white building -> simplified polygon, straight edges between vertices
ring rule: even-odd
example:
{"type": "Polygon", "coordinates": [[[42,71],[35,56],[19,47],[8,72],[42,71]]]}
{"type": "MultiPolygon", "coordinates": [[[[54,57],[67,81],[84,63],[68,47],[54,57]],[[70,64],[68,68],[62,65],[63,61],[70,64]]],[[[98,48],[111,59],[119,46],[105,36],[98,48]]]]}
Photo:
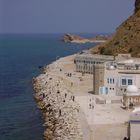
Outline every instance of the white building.
{"type": "Polygon", "coordinates": [[[94,65],[99,65],[104,64],[104,62],[108,61],[112,61],[114,60],[114,56],[99,55],[95,54],[97,55],[87,54],[80,54],[82,55],[78,55],[76,56],[74,61],[76,65],[76,71],[79,72],[93,74],[93,69],[94,65]]]}
{"type": "Polygon", "coordinates": [[[130,109],[134,107],[135,106],[139,106],[140,104],[140,93],[138,89],[135,85],[129,85],[127,88],[126,92],[127,93],[123,94],[123,98],[122,102],[123,100],[122,104],[123,102],[123,107],[126,107],[124,108],[129,109],[130,107],[130,109]]]}
{"type": "Polygon", "coordinates": [[[104,76],[104,85],[108,90],[108,94],[114,95],[114,94],[118,95],[122,95],[126,93],[126,90],[129,85],[135,85],[139,88],[137,89],[140,90],[140,59],[135,60],[134,58],[132,59],[131,57],[131,59],[123,61],[116,61],[116,60],[113,62],[107,62],[105,67],[104,76]]]}
{"type": "Polygon", "coordinates": [[[140,91],[140,59],[138,58],[132,58],[131,55],[127,54],[119,54],[114,60],[114,56],[100,55],[83,54],[81,55],[77,55],[74,61],[76,65],[76,71],[79,72],[93,74],[94,79],[93,80],[93,84],[94,94],[111,95],[122,95],[125,93],[126,93],[127,86],[132,85],[136,85],[140,91]]]}

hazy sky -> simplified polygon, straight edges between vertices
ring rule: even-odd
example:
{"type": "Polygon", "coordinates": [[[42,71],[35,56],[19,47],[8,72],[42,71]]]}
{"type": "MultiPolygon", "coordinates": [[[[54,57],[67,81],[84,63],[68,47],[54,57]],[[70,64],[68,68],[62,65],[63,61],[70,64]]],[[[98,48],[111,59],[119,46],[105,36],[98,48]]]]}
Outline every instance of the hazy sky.
{"type": "Polygon", "coordinates": [[[134,7],[134,0],[0,0],[0,33],[43,33],[66,32],[97,32],[113,32],[118,25],[130,15],[132,14],[134,7]]]}

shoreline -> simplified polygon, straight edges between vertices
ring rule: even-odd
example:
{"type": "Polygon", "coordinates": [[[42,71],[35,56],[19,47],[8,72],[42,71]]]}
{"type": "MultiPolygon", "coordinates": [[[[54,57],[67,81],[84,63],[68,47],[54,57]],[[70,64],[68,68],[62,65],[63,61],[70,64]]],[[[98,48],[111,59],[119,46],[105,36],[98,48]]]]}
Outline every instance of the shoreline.
{"type": "MultiPolygon", "coordinates": [[[[66,88],[64,83],[62,79],[53,73],[57,68],[57,67],[55,63],[57,62],[55,61],[49,65],[43,67],[43,74],[41,74],[35,78],[33,78],[34,97],[36,101],[38,108],[41,110],[44,122],[43,127],[44,125],[44,139],[47,140],[53,140],[57,139],[62,140],[68,139],[66,140],[83,140],[83,133],[81,129],[81,126],[79,116],[80,107],[78,105],[74,100],[74,97],[72,93],[66,88]]],[[[65,59],[66,57],[62,58],[60,59],[65,59]]]]}
{"type": "Polygon", "coordinates": [[[105,40],[75,40],[71,41],[68,42],[72,43],[82,44],[89,43],[105,43],[107,41],[105,40]]]}
{"type": "Polygon", "coordinates": [[[80,44],[89,43],[102,43],[106,42],[108,38],[105,36],[103,36],[99,35],[101,36],[96,36],[92,38],[88,38],[82,37],[78,35],[77,35],[66,33],[65,35],[64,33],[63,41],[65,42],[76,43],[80,44]]]}
{"type": "MultiPolygon", "coordinates": [[[[102,100],[111,100],[116,99],[120,100],[120,97],[96,95],[88,93],[93,90],[93,76],[90,74],[86,74],[83,76],[82,74],[75,71],[74,59],[77,54],[72,55],[60,58],[48,65],[44,66],[42,70],[43,74],[41,74],[33,80],[35,93],[35,99],[40,109],[40,105],[50,102],[49,97],[53,101],[55,101],[50,104],[58,104],[57,109],[53,105],[51,109],[58,114],[58,106],[62,107],[62,111],[65,104],[71,106],[73,109],[67,110],[65,114],[67,117],[74,117],[77,123],[69,123],[74,127],[78,127],[77,132],[76,130],[72,140],[86,140],[97,139],[102,140],[100,139],[108,138],[113,139],[115,136],[116,138],[115,140],[123,139],[126,135],[127,129],[128,124],[126,123],[129,119],[130,111],[125,111],[120,108],[121,104],[99,104],[95,101],[99,99],[102,100]],[[62,100],[57,101],[56,96],[57,90],[60,90],[60,97],[62,100]],[[91,104],[95,107],[93,109],[89,108],[89,104],[91,104]],[[76,109],[77,111],[72,116],[71,114],[72,110],[74,111],[76,109]],[[65,93],[67,93],[67,99],[65,99],[65,93]],[[81,134],[80,137],[77,138],[77,134],[81,134]],[[74,96],[74,101],[72,100],[71,96],[74,96]],[[112,130],[112,134],[108,136],[108,132],[109,134],[112,130]],[[50,92],[50,90],[52,94],[54,93],[52,98],[50,92]],[[38,98],[40,95],[42,99],[38,98]],[[57,88],[57,83],[59,85],[57,88]],[[64,99],[66,101],[63,103],[64,99]],[[77,124],[76,126],[73,124],[77,124]],[[68,75],[71,74],[71,76],[68,75]],[[47,100],[46,98],[47,95],[47,100]]],[[[45,133],[44,133],[46,140],[48,140],[46,136],[49,135],[45,127],[45,133]]],[[[45,126],[51,122],[46,122],[46,117],[45,115],[45,126]]],[[[69,135],[62,139],[71,139],[69,135]]],[[[40,110],[44,110],[46,111],[46,107],[42,107],[44,108],[40,110]]],[[[70,128],[68,124],[67,128],[71,130],[71,126],[70,128]]],[[[61,122],[60,126],[64,124],[61,122]]],[[[47,117],[51,118],[51,116],[47,116],[47,117]]]]}

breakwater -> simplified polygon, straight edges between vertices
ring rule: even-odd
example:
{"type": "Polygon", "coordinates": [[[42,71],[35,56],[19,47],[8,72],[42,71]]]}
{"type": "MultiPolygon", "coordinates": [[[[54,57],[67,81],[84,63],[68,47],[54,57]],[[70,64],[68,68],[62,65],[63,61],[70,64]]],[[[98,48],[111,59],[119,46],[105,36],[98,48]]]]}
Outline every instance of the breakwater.
{"type": "Polygon", "coordinates": [[[75,99],[72,93],[66,88],[65,84],[61,78],[57,76],[50,72],[51,70],[52,72],[54,68],[56,70],[55,65],[51,64],[50,66],[44,67],[44,73],[38,76],[39,77],[33,78],[33,80],[34,96],[37,103],[38,107],[42,112],[44,121],[44,139],[47,140],[83,140],[83,134],[82,132],[81,125],[79,117],[79,111],[80,107],[78,105],[75,101],[75,99]]]}

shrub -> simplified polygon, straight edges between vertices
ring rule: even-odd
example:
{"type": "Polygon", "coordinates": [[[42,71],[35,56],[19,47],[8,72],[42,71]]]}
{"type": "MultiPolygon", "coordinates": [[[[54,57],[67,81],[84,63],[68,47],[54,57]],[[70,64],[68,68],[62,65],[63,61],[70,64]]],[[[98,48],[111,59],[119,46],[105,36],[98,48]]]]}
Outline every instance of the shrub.
{"type": "Polygon", "coordinates": [[[129,48],[128,52],[130,53],[134,50],[132,48],[129,48]]]}
{"type": "Polygon", "coordinates": [[[104,54],[105,50],[105,48],[103,47],[101,48],[100,49],[100,54],[104,54]]]}
{"type": "Polygon", "coordinates": [[[113,53],[112,54],[112,49],[108,48],[106,48],[102,47],[101,49],[100,47],[100,54],[105,55],[112,55],[113,53]]]}
{"type": "Polygon", "coordinates": [[[104,53],[106,55],[112,55],[113,53],[111,49],[107,48],[106,49],[104,53]]]}

